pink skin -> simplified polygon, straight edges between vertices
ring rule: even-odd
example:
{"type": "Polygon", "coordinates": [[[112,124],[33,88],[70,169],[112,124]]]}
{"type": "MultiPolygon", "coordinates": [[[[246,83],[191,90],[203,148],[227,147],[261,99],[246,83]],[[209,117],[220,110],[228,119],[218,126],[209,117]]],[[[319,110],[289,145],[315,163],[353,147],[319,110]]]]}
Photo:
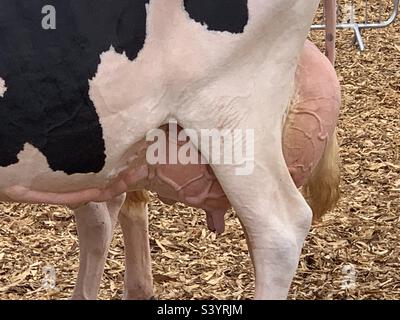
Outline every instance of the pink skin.
{"type": "MultiPolygon", "coordinates": [[[[340,89],[335,72],[330,63],[312,43],[306,41],[296,74],[296,89],[284,127],[283,142],[283,153],[290,173],[297,187],[304,185],[324,153],[328,137],[332,136],[337,122],[340,103],[340,89]]],[[[143,188],[157,192],[161,200],[169,204],[179,201],[188,205],[204,209],[207,214],[208,227],[220,234],[224,229],[224,214],[231,206],[212,170],[209,165],[148,165],[145,155],[149,143],[143,140],[135,146],[134,170],[123,173],[123,180],[139,189],[143,188]]],[[[125,299],[148,299],[153,296],[153,290],[150,261],[150,250],[148,242],[147,200],[137,192],[129,194],[126,204],[122,210],[119,219],[123,230],[126,252],[125,299]]],[[[81,246],[81,263],[78,283],[75,289],[74,298],[95,299],[105,261],[105,257],[115,224],[118,205],[108,212],[111,218],[103,218],[107,214],[105,206],[91,204],[77,211],[78,230],[86,230],[79,232],[81,246]],[[98,227],[100,219],[105,220],[99,229],[98,227]],[[87,266],[93,266],[92,270],[87,266]]],[[[177,143],[171,139],[168,143],[177,143]]],[[[165,125],[162,130],[168,130],[165,125]]]]}
{"type": "MultiPolygon", "coordinates": [[[[224,214],[231,206],[210,166],[203,164],[163,164],[149,165],[146,159],[146,155],[147,147],[151,142],[142,141],[135,154],[136,158],[133,163],[134,167],[139,169],[129,174],[127,179],[131,181],[135,181],[135,187],[152,191],[157,193],[161,200],[168,204],[172,204],[176,202],[181,202],[193,207],[201,208],[207,212],[207,220],[210,230],[220,233],[224,232],[224,214]]],[[[185,144],[169,138],[168,131],[168,125],[160,127],[166,132],[168,137],[167,141],[168,147],[173,143],[177,148],[174,150],[178,150],[185,144]]],[[[199,160],[202,155],[198,152],[199,160]]],[[[167,155],[167,163],[169,158],[167,155]]]]}
{"type": "Polygon", "coordinates": [[[323,154],[329,137],[333,135],[338,119],[341,100],[340,88],[336,74],[328,59],[326,59],[315,45],[307,41],[300,59],[296,75],[296,90],[288,116],[285,123],[283,138],[283,151],[285,159],[291,175],[297,187],[303,186],[317,165],[323,154]]]}
{"type": "Polygon", "coordinates": [[[147,208],[149,199],[147,195],[144,191],[127,193],[127,197],[119,216],[119,219],[123,233],[125,248],[125,265],[124,300],[146,300],[150,299],[154,296],[153,287],[153,280],[151,266],[150,246],[148,230],[149,226],[147,208]]]}

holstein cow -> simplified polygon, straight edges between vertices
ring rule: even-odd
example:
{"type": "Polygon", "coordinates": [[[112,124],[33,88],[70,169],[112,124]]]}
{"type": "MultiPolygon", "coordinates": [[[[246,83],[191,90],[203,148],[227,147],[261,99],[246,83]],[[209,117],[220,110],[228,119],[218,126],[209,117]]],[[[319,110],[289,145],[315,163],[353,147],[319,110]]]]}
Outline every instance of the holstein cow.
{"type": "MultiPolygon", "coordinates": [[[[328,154],[334,150],[335,141],[327,142],[333,131],[335,121],[331,110],[339,106],[338,87],[332,67],[322,62],[307,75],[308,59],[320,59],[315,48],[305,50],[304,71],[296,72],[300,54],[319,0],[201,0],[117,0],[46,1],[0,0],[0,122],[0,201],[64,204],[76,208],[79,233],[91,244],[98,238],[89,225],[100,225],[96,220],[109,213],[109,225],[113,225],[126,192],[143,188],[147,177],[138,167],[144,136],[152,129],[158,128],[174,119],[184,129],[254,130],[254,170],[248,175],[237,175],[239,164],[214,164],[201,179],[212,180],[214,185],[222,186],[223,195],[235,209],[246,231],[256,273],[256,299],[285,298],[297,265],[302,245],[311,223],[312,213],[292,179],[282,151],[284,145],[289,146],[287,155],[304,155],[295,143],[314,145],[308,150],[328,154]],[[54,16],[48,25],[42,19],[50,5],[54,16]],[[336,103],[325,111],[331,115],[324,119],[322,107],[329,104],[336,103]],[[284,123],[288,126],[283,140],[284,123]]],[[[149,261],[140,262],[148,253],[148,240],[143,238],[143,248],[127,248],[128,261],[133,261],[139,255],[137,264],[149,267],[149,261]]],[[[292,175],[315,168],[317,159],[309,153],[311,162],[299,161],[299,167],[294,165],[292,175]]],[[[124,221],[123,228],[126,243],[133,243],[132,222],[124,221]]],[[[211,227],[220,231],[219,224],[211,213],[209,221],[211,227]]],[[[173,169],[163,168],[161,176],[174,178],[173,169]]],[[[97,267],[90,264],[81,265],[80,275],[97,267]]],[[[204,144],[194,144],[203,155],[209,153],[204,144]]],[[[144,198],[132,200],[140,204],[142,217],[145,207],[144,198]]],[[[136,218],[128,213],[121,216],[134,222],[136,218]]],[[[326,169],[329,159],[322,158],[321,167],[326,169]]],[[[147,226],[144,221],[137,229],[146,230],[147,226]]],[[[84,256],[92,253],[90,245],[84,256]]]]}
{"type": "MultiPolygon", "coordinates": [[[[294,182],[302,190],[313,210],[313,216],[316,220],[335,204],[338,198],[338,185],[339,179],[337,142],[334,131],[340,104],[340,90],[335,73],[329,62],[315,46],[307,41],[302,53],[296,74],[296,97],[290,107],[283,131],[283,154],[294,182]]],[[[80,257],[80,269],[73,299],[95,299],[97,294],[114,228],[118,218],[122,227],[124,237],[126,258],[125,285],[124,299],[148,299],[153,296],[153,288],[148,230],[147,204],[150,199],[145,191],[129,192],[123,206],[124,196],[102,204],[92,203],[75,210],[81,252],[80,257]]],[[[210,166],[203,164],[160,164],[153,166],[146,163],[146,153],[149,142],[141,141],[134,164],[137,176],[137,187],[155,191],[164,202],[170,204],[178,201],[206,210],[208,226],[211,230],[220,233],[224,231],[224,215],[231,206],[210,166]]],[[[169,138],[167,151],[172,143],[178,146],[172,150],[181,151],[183,142],[169,138]]],[[[168,126],[163,128],[168,135],[168,126]]]]}

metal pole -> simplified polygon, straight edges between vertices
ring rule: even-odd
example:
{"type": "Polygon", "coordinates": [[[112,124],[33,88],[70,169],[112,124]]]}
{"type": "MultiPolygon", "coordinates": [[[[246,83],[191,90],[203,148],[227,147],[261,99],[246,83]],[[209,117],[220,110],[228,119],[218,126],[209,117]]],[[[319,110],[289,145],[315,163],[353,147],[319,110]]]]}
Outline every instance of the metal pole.
{"type": "Polygon", "coordinates": [[[324,13],[326,29],[325,43],[326,49],[326,55],[333,65],[335,64],[335,53],[336,31],[337,16],[336,11],[336,0],[324,0],[324,13]]]}

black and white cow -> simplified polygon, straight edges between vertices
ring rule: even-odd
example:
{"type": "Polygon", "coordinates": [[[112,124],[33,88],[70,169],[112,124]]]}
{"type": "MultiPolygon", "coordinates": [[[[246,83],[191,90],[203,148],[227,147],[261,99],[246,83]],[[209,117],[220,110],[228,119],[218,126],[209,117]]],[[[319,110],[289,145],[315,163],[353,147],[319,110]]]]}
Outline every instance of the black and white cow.
{"type": "MultiPolygon", "coordinates": [[[[245,175],[237,174],[240,164],[210,164],[247,232],[256,272],[256,299],[285,298],[296,267],[303,242],[311,224],[311,210],[291,179],[282,152],[282,135],[283,123],[291,101],[296,94],[295,75],[299,57],[319,1],[315,0],[19,0],[0,0],[0,200],[64,204],[75,207],[88,202],[109,202],[120,195],[137,187],[134,163],[135,156],[134,145],[152,130],[174,119],[183,127],[198,132],[202,129],[235,130],[252,130],[254,134],[253,171],[245,175]]],[[[202,144],[195,145],[204,155],[209,152],[202,144]]]]}

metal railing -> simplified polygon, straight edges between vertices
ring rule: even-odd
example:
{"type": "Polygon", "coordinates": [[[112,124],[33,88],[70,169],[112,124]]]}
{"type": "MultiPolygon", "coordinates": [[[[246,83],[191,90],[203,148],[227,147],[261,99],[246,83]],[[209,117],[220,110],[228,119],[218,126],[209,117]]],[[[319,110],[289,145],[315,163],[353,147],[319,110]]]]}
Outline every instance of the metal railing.
{"type": "MultiPolygon", "coordinates": [[[[375,29],[388,27],[395,21],[399,11],[399,0],[393,0],[393,5],[391,13],[385,21],[383,17],[385,9],[387,8],[385,3],[381,0],[376,1],[368,0],[364,0],[364,5],[355,4],[354,0],[349,1],[338,0],[337,6],[339,21],[347,21],[342,23],[337,23],[337,29],[353,29],[355,34],[354,43],[358,43],[359,49],[364,52],[365,46],[362,36],[362,30],[367,29],[375,29]],[[371,13],[370,10],[372,1],[378,8],[378,12],[371,13]],[[345,3],[345,14],[339,11],[343,9],[343,3],[345,3]],[[364,17],[360,17],[358,13],[363,10],[364,17]]],[[[325,24],[314,24],[310,29],[317,30],[325,29],[325,24]]]]}

